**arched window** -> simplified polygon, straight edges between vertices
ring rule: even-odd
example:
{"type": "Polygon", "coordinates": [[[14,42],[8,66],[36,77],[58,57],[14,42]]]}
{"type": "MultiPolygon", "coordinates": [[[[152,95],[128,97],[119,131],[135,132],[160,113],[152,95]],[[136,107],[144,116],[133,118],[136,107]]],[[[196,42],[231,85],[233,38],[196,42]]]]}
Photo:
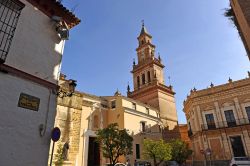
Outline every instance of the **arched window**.
{"type": "Polygon", "coordinates": [[[145,82],[145,74],[142,74],[142,83],[144,86],[145,82]]]}
{"type": "Polygon", "coordinates": [[[95,115],[94,118],[94,128],[99,128],[99,119],[97,115],[95,115]]]}
{"type": "Polygon", "coordinates": [[[137,76],[137,86],[139,89],[140,85],[140,78],[141,77],[137,76]]]}
{"type": "Polygon", "coordinates": [[[148,82],[151,82],[150,71],[147,72],[148,82]]]}

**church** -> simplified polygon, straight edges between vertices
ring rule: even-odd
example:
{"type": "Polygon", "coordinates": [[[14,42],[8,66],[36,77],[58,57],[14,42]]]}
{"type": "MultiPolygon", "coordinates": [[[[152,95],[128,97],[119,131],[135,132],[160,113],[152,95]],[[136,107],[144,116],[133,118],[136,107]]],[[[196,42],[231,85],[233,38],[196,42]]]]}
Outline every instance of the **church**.
{"type": "MultiPolygon", "coordinates": [[[[178,126],[174,93],[172,86],[165,85],[164,72],[164,66],[160,56],[156,57],[155,52],[155,46],[152,42],[152,37],[148,32],[143,24],[138,38],[137,59],[137,64],[134,60],[131,72],[133,76],[133,90],[131,90],[129,84],[127,88],[127,96],[122,96],[118,89],[113,96],[97,96],[77,91],[70,97],[58,96],[57,113],[55,122],[55,126],[59,127],[62,133],[60,142],[55,149],[57,149],[59,144],[63,145],[67,144],[67,155],[63,165],[94,166],[99,166],[110,162],[109,160],[103,157],[99,145],[95,140],[96,136],[95,132],[99,129],[105,128],[109,124],[114,123],[118,123],[120,129],[127,129],[133,138],[133,154],[119,158],[119,162],[125,162],[128,158],[132,163],[136,160],[138,161],[142,160],[143,146],[143,139],[148,138],[157,140],[166,138],[166,129],[173,130],[178,126]]],[[[65,75],[61,74],[60,83],[60,89],[67,91],[71,80],[66,79],[65,75]]]]}

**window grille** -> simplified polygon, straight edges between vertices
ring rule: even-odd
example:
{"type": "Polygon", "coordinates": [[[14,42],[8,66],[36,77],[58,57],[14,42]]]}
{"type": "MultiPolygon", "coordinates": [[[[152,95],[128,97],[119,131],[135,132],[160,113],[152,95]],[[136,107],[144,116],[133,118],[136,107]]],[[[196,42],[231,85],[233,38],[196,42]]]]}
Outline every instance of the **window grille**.
{"type": "Polygon", "coordinates": [[[25,5],[19,1],[17,0],[0,0],[0,63],[4,63],[5,61],[10,48],[10,47],[14,34],[21,11],[24,7],[25,5]]]}

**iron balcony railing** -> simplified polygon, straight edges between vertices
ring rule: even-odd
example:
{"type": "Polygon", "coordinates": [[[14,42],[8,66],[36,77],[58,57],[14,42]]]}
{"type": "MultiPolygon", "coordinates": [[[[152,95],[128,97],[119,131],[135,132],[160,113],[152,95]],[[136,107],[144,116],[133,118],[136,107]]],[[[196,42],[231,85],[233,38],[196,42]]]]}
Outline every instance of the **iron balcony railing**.
{"type": "Polygon", "coordinates": [[[202,130],[211,130],[223,128],[234,127],[244,125],[250,124],[250,119],[235,119],[237,120],[225,121],[221,121],[212,123],[202,124],[201,126],[202,130]]]}

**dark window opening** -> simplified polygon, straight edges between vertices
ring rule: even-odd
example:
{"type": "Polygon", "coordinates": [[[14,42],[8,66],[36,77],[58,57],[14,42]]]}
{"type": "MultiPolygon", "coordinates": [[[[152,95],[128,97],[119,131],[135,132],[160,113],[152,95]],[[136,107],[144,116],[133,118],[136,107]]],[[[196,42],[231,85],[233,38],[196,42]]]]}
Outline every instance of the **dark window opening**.
{"type": "Polygon", "coordinates": [[[142,83],[144,86],[145,82],[145,74],[142,74],[142,83]]]}
{"type": "Polygon", "coordinates": [[[214,120],[214,118],[213,114],[206,114],[205,117],[206,117],[207,127],[209,129],[215,129],[216,128],[214,120]]]}
{"type": "Polygon", "coordinates": [[[147,72],[148,82],[151,82],[150,71],[147,72]]]}
{"type": "Polygon", "coordinates": [[[250,106],[246,107],[245,108],[247,115],[247,116],[250,121],[250,106]]]}
{"type": "Polygon", "coordinates": [[[112,110],[114,108],[116,108],[116,101],[115,100],[111,102],[111,106],[112,110]]]}
{"type": "Polygon", "coordinates": [[[146,131],[146,126],[145,122],[140,122],[141,124],[141,131],[144,132],[146,131]]]}
{"type": "Polygon", "coordinates": [[[229,110],[224,112],[226,119],[228,127],[231,127],[236,126],[236,121],[234,115],[233,110],[229,110]]]}
{"type": "Polygon", "coordinates": [[[132,103],[132,106],[135,111],[136,109],[136,103],[132,103]]]}
{"type": "Polygon", "coordinates": [[[235,157],[241,157],[246,156],[243,144],[241,138],[241,136],[237,136],[233,137],[230,137],[230,140],[234,156],[235,157]]]}
{"type": "Polygon", "coordinates": [[[191,125],[189,121],[188,124],[188,128],[189,126],[188,132],[188,136],[192,136],[193,135],[191,125]]]}
{"type": "Polygon", "coordinates": [[[136,159],[140,159],[140,144],[136,144],[136,159]]]}
{"type": "Polygon", "coordinates": [[[139,90],[140,84],[140,79],[138,75],[137,78],[137,84],[139,90]]]}
{"type": "Polygon", "coordinates": [[[21,11],[24,7],[25,5],[19,1],[17,0],[1,0],[0,3],[0,63],[4,63],[7,57],[11,44],[17,24],[21,11]]]}

